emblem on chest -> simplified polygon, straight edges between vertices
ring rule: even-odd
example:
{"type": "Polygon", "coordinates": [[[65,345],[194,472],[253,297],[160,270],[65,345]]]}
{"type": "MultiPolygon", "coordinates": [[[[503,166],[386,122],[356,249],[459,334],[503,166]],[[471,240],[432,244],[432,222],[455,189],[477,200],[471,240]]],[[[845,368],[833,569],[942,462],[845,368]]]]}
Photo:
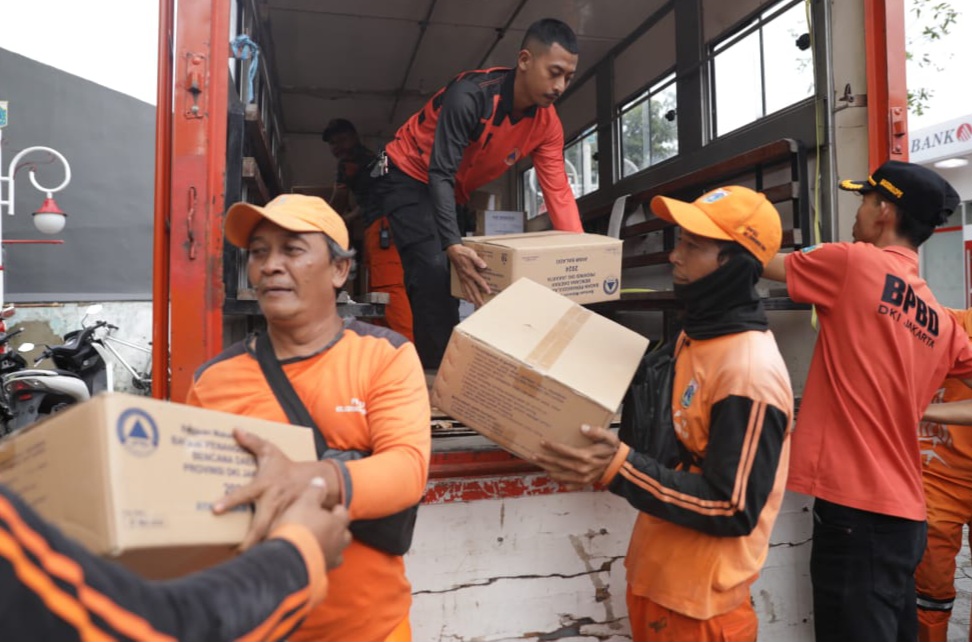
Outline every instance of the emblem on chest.
{"type": "Polygon", "coordinates": [[[691,404],[699,388],[699,384],[695,378],[692,378],[687,385],[680,398],[680,405],[684,408],[688,408],[691,404]]]}

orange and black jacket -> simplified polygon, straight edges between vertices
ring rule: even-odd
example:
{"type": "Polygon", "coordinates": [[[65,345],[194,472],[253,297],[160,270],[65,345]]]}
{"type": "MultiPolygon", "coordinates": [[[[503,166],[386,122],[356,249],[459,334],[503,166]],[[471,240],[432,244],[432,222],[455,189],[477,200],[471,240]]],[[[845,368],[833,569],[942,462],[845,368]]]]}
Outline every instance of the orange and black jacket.
{"type": "Polygon", "coordinates": [[[792,394],[788,376],[770,332],[745,332],[697,342],[683,336],[676,364],[672,408],[676,434],[695,462],[688,468],[669,469],[651,457],[622,446],[604,480],[613,492],[626,498],[633,506],[646,513],[712,536],[733,537],[748,535],[756,526],[769,496],[780,485],[777,476],[792,414],[792,394]]]}
{"type": "Polygon", "coordinates": [[[437,224],[444,248],[461,242],[455,205],[467,203],[471,192],[499,177],[526,156],[531,156],[554,229],[583,232],[578,209],[565,172],[563,127],[554,108],[533,106],[516,120],[513,114],[515,70],[506,67],[463,72],[437,93],[398,130],[393,141],[386,146],[386,154],[400,170],[414,179],[428,184],[434,205],[437,224]]]}
{"type": "Polygon", "coordinates": [[[97,557],[47,523],[10,490],[0,484],[0,640],[169,640],[192,641],[285,639],[315,603],[322,599],[326,584],[321,551],[309,531],[294,525],[282,527],[273,539],[220,566],[178,580],[148,581],[111,562],[97,557]]]}

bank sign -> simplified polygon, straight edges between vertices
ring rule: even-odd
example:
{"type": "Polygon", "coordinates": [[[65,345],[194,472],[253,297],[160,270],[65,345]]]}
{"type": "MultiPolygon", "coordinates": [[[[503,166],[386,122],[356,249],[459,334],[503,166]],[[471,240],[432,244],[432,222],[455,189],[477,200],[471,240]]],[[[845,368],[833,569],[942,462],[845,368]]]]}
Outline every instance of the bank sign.
{"type": "Polygon", "coordinates": [[[972,115],[970,115],[927,128],[910,132],[910,150],[909,161],[919,163],[928,163],[951,157],[960,156],[972,153],[972,115]]]}

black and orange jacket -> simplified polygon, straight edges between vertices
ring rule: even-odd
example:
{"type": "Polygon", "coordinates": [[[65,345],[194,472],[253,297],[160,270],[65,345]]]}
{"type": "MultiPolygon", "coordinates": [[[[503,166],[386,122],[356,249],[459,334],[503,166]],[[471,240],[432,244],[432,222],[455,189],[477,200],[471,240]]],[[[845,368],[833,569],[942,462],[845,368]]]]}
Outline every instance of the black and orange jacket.
{"type": "Polygon", "coordinates": [[[602,480],[615,493],[626,498],[639,512],[626,560],[628,582],[634,593],[694,619],[707,619],[733,609],[749,599],[749,586],[756,578],[767,554],[770,534],[783,497],[788,466],[793,400],[789,377],[771,331],[746,331],[704,340],[691,340],[682,334],[676,362],[672,396],[673,421],[678,438],[696,461],[689,469],[669,469],[623,444],[602,480]]]}
{"type": "Polygon", "coordinates": [[[506,67],[464,72],[439,91],[398,130],[393,141],[386,146],[386,154],[400,170],[415,179],[428,184],[436,210],[436,218],[444,248],[461,242],[454,204],[466,204],[471,192],[497,178],[526,156],[531,156],[554,229],[583,232],[577,206],[565,172],[563,128],[554,107],[532,107],[521,118],[514,120],[513,113],[514,70],[506,67]]]}
{"type": "Polygon", "coordinates": [[[288,525],[274,532],[270,539],[223,565],[178,580],[155,582],[142,579],[116,564],[96,556],[43,520],[15,494],[0,484],[0,640],[145,640],[149,641],[284,640],[324,596],[327,580],[323,570],[323,555],[314,536],[302,526],[288,525]]]}
{"type": "MultiPolygon", "coordinates": [[[[352,520],[386,517],[415,504],[422,498],[427,479],[431,444],[429,399],[424,373],[413,345],[391,330],[349,320],[338,338],[322,351],[309,356],[282,361],[280,365],[332,449],[371,451],[371,457],[339,463],[343,476],[344,500],[352,520]]],[[[402,557],[390,555],[355,541],[344,551],[342,565],[329,573],[329,595],[307,618],[303,626],[291,636],[291,640],[384,640],[408,614],[411,604],[411,591],[402,557]]],[[[289,423],[248,343],[239,342],[199,369],[187,399],[188,404],[235,414],[289,423]]]]}

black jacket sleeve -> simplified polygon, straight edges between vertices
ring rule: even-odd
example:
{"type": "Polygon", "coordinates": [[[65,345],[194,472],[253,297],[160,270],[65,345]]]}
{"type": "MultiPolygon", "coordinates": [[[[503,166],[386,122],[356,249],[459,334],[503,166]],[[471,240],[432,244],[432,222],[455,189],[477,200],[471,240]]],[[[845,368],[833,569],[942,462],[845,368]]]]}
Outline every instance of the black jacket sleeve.
{"type": "Polygon", "coordinates": [[[760,514],[773,487],[788,428],[787,414],[775,406],[738,396],[730,396],[712,406],[708,447],[700,471],[675,470],[661,466],[655,459],[632,450],[609,485],[611,491],[625,498],[637,509],[680,525],[714,536],[742,536],[751,533],[758,523],[760,514]]]}
{"type": "Polygon", "coordinates": [[[231,561],[179,580],[154,582],[142,579],[117,564],[97,557],[47,523],[14,494],[0,484],[0,640],[74,640],[89,639],[206,641],[243,639],[284,639],[303,619],[310,607],[309,578],[303,557],[294,545],[284,540],[269,540],[231,561]]]}
{"type": "Polygon", "coordinates": [[[462,242],[457,219],[455,193],[455,177],[461,163],[464,152],[470,141],[471,134],[477,126],[482,109],[480,94],[474,84],[460,80],[451,84],[444,92],[442,105],[438,119],[429,164],[429,187],[435,210],[435,218],[443,248],[462,242]]]}

